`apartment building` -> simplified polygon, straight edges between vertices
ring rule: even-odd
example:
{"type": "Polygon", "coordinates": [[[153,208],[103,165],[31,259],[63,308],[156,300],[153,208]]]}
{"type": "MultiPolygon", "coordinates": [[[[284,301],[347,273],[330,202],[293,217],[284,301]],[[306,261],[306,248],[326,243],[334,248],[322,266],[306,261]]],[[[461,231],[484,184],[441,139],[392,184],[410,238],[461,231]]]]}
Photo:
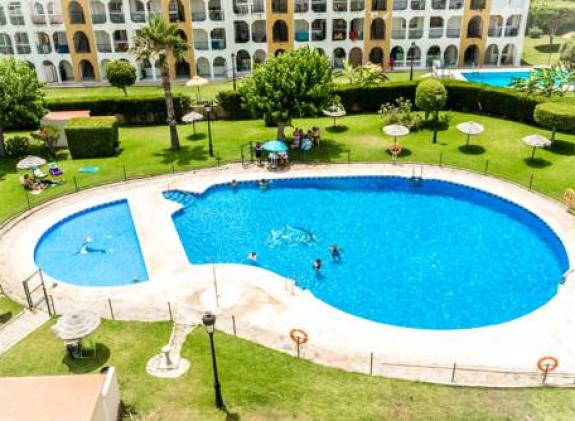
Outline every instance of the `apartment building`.
{"type": "Polygon", "coordinates": [[[409,67],[426,68],[438,61],[445,67],[519,66],[530,0],[148,0],[1,0],[0,5],[0,54],[10,54],[27,61],[35,68],[39,78],[47,83],[102,81],[105,77],[105,67],[110,60],[126,59],[137,67],[139,80],[157,80],[160,74],[155,62],[137,60],[128,52],[138,31],[154,15],[160,15],[168,22],[177,24],[189,48],[183,60],[173,64],[171,71],[174,78],[186,79],[195,74],[208,78],[230,78],[234,69],[238,73],[249,73],[253,66],[269,57],[294,48],[309,46],[328,56],[334,67],[339,69],[346,59],[355,66],[370,62],[394,69],[409,67]]]}

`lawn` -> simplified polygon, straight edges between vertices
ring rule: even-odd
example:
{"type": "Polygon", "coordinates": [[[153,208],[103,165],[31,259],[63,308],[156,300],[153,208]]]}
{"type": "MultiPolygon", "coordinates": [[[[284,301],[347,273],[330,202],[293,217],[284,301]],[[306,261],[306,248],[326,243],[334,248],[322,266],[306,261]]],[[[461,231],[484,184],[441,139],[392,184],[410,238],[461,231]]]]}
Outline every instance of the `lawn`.
{"type": "Polygon", "coordinates": [[[544,35],[539,38],[532,38],[528,36],[525,36],[524,41],[524,47],[522,60],[522,64],[530,66],[541,65],[548,65],[556,63],[559,59],[559,52],[562,44],[568,41],[560,36],[554,36],[554,44],[549,44],[549,36],[544,35]]]}
{"type": "Polygon", "coordinates": [[[22,311],[22,306],[5,296],[0,293],[0,326],[6,323],[15,316],[22,311]]]}
{"type": "Polygon", "coordinates": [[[132,412],[146,419],[183,420],[192,419],[330,419],[566,419],[575,417],[575,396],[570,389],[494,389],[450,387],[372,377],[319,366],[221,333],[216,334],[216,344],[223,395],[231,418],[213,409],[213,386],[208,339],[203,329],[196,329],[187,339],[182,354],[192,362],[189,372],[179,379],[156,379],[145,374],[145,364],[168,340],[171,327],[168,323],[149,323],[105,321],[93,337],[98,343],[98,358],[77,363],[65,357],[63,347],[50,330],[51,321],[0,357],[0,376],[96,372],[101,366],[117,366],[124,401],[132,412]]]}

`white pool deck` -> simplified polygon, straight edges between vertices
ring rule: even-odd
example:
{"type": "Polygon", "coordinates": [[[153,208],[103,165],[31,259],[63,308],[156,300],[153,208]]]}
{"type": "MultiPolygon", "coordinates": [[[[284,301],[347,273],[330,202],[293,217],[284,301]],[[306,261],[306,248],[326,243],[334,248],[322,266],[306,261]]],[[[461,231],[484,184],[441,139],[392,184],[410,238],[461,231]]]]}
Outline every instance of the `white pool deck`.
{"type": "Polygon", "coordinates": [[[291,281],[264,269],[236,264],[190,265],[172,220],[172,214],[181,206],[163,198],[162,192],[171,189],[201,192],[213,184],[238,180],[268,178],[370,175],[394,175],[411,176],[414,170],[425,178],[442,179],[476,187],[512,200],[537,214],[551,226],[563,241],[572,265],[575,261],[575,219],[559,203],[508,182],[465,171],[424,165],[354,164],[350,165],[296,166],[284,173],[274,173],[255,167],[245,169],[238,165],[134,181],[91,189],[52,201],[23,215],[0,232],[0,281],[7,293],[24,303],[25,299],[21,282],[36,269],[33,256],[34,247],[45,230],[66,216],[92,206],[123,198],[128,199],[150,279],[146,282],[120,287],[78,287],[58,282],[54,288],[52,279],[47,282],[58,313],[77,307],[89,307],[107,317],[111,316],[108,299],[112,303],[114,318],[126,320],[164,320],[170,317],[168,302],[174,317],[195,318],[208,309],[218,314],[218,327],[232,333],[232,314],[235,319],[238,335],[281,351],[294,353],[294,344],[288,339],[291,328],[304,329],[309,335],[309,342],[303,346],[302,356],[322,364],[358,371],[377,374],[437,382],[451,383],[452,366],[488,368],[493,371],[457,371],[454,383],[490,386],[519,386],[540,384],[541,379],[536,369],[537,359],[551,354],[560,361],[559,369],[547,380],[554,385],[574,385],[575,374],[575,276],[559,287],[558,294],[544,306],[529,314],[509,322],[481,328],[444,331],[402,328],[369,321],[340,311],[315,298],[311,293],[294,287],[291,281]],[[215,286],[217,286],[219,302],[216,306],[215,286]]]}

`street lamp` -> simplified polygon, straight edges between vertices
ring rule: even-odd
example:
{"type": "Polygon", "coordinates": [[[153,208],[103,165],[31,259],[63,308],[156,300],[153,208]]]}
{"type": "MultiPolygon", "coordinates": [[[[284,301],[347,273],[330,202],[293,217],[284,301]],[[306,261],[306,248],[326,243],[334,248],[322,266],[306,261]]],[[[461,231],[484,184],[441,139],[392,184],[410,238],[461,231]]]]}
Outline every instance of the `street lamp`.
{"type": "Polygon", "coordinates": [[[206,114],[208,127],[209,150],[209,156],[213,158],[214,154],[213,153],[212,134],[211,129],[211,115],[213,108],[212,102],[211,101],[205,103],[204,108],[206,114]]]}
{"type": "Polygon", "coordinates": [[[442,95],[441,91],[437,90],[435,94],[435,119],[434,126],[433,143],[437,143],[438,122],[439,112],[439,104],[442,99],[442,95]]]}
{"type": "Polygon", "coordinates": [[[413,79],[414,62],[415,54],[415,46],[416,48],[415,42],[412,42],[409,50],[408,51],[408,57],[410,60],[410,79],[408,80],[412,81],[413,79]]]}
{"type": "Polygon", "coordinates": [[[217,367],[216,357],[213,338],[215,329],[216,316],[209,312],[206,312],[202,317],[202,321],[210,339],[214,379],[215,401],[216,408],[221,409],[225,408],[221,392],[221,387],[219,381],[217,367]]]}
{"type": "Polygon", "coordinates": [[[232,72],[233,91],[236,91],[236,70],[235,57],[236,57],[235,53],[231,53],[232,72]]]}

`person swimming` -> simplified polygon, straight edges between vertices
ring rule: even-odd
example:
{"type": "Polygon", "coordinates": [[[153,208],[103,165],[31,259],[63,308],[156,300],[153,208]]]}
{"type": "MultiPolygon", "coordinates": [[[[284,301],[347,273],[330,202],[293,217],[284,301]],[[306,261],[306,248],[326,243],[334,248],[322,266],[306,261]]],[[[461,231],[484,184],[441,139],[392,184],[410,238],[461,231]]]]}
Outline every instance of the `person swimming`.
{"type": "Polygon", "coordinates": [[[334,261],[341,261],[341,254],[343,251],[335,244],[333,244],[330,248],[330,254],[331,256],[334,261]]]}
{"type": "Polygon", "coordinates": [[[264,178],[263,178],[257,182],[261,190],[266,190],[268,187],[268,181],[264,178]]]}
{"type": "Polygon", "coordinates": [[[232,179],[230,183],[230,185],[234,190],[237,187],[238,183],[236,179],[232,179]]]}
{"type": "Polygon", "coordinates": [[[247,257],[247,259],[255,262],[257,261],[257,256],[256,252],[250,252],[247,257]]]}
{"type": "Polygon", "coordinates": [[[96,253],[106,254],[108,252],[104,249],[97,248],[93,247],[90,247],[90,245],[93,241],[92,237],[87,236],[84,240],[77,253],[77,254],[81,254],[96,253]]]}
{"type": "Polygon", "coordinates": [[[320,259],[316,259],[313,264],[313,270],[317,273],[321,269],[322,263],[320,259]]]}

